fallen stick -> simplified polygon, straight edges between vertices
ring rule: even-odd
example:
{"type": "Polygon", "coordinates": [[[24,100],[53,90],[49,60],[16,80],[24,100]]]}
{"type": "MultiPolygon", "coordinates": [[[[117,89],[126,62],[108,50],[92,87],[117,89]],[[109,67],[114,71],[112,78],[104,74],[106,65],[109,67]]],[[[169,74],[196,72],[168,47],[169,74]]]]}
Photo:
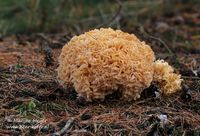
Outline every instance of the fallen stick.
{"type": "Polygon", "coordinates": [[[53,135],[51,136],[59,136],[65,133],[66,131],[67,133],[67,131],[70,127],[73,122],[74,122],[74,118],[72,118],[68,120],[65,125],[60,131],[53,133],[53,135]]]}

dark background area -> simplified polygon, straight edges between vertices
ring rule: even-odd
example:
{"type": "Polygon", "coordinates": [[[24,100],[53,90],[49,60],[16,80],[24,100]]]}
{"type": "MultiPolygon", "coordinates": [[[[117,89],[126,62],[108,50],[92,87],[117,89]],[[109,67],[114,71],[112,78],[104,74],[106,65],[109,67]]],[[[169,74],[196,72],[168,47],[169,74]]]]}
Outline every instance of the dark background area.
{"type": "MultiPolygon", "coordinates": [[[[151,18],[157,19],[155,17],[162,16],[171,17],[176,15],[183,11],[198,11],[199,6],[200,2],[197,0],[155,0],[147,1],[149,0],[139,1],[125,0],[121,1],[109,0],[50,0],[46,1],[40,0],[1,0],[0,3],[0,31],[1,35],[23,33],[29,34],[35,32],[52,32],[50,33],[65,31],[69,31],[69,29],[78,29],[83,30],[92,29],[101,26],[108,27],[121,28],[128,28],[123,21],[128,21],[132,26],[139,25],[143,25],[151,18]]],[[[161,22],[162,18],[159,19],[161,22]]]]}

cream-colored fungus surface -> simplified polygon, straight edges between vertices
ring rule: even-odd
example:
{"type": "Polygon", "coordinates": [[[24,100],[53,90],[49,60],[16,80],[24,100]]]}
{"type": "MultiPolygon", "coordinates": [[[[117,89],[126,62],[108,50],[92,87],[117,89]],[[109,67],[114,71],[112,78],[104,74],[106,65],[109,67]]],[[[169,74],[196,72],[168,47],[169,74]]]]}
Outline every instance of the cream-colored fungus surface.
{"type": "Polygon", "coordinates": [[[90,101],[96,99],[104,100],[105,96],[114,92],[115,91],[120,91],[122,95],[122,99],[129,101],[131,100],[135,100],[140,97],[141,92],[146,88],[149,87],[153,79],[155,80],[159,87],[161,87],[162,93],[167,94],[172,93],[180,89],[181,80],[179,75],[173,73],[173,68],[166,63],[162,61],[157,61],[154,63],[155,60],[154,53],[149,45],[144,42],[140,41],[135,35],[126,33],[119,30],[114,30],[110,28],[103,28],[99,29],[95,29],[85,33],[78,36],[74,36],[63,48],[61,54],[59,58],[59,66],[57,70],[58,74],[58,78],[61,84],[65,87],[74,87],[77,92],[79,96],[83,96],[90,101]]]}

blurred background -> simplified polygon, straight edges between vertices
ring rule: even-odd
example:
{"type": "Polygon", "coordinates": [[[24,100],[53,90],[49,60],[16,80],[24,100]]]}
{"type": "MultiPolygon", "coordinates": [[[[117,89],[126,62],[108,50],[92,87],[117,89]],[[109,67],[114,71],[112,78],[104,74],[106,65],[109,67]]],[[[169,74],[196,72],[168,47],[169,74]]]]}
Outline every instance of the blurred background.
{"type": "Polygon", "coordinates": [[[191,14],[199,19],[199,4],[200,4],[199,0],[19,0],[0,0],[0,35],[19,34],[28,34],[38,32],[45,32],[50,33],[72,31],[75,33],[80,33],[89,29],[97,28],[102,27],[108,27],[119,28],[125,30],[129,32],[133,31],[136,27],[140,26],[147,27],[154,27],[160,31],[164,31],[170,27],[175,24],[189,23],[192,25],[197,22],[193,22],[191,14]]]}

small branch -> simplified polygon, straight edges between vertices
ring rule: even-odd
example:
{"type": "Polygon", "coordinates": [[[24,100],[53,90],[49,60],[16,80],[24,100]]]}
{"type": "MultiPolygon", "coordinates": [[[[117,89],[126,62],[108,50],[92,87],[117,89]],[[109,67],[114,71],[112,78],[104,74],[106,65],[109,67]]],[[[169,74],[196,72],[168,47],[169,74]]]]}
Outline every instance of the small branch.
{"type": "Polygon", "coordinates": [[[114,21],[119,20],[119,17],[121,13],[122,9],[122,4],[120,0],[116,0],[119,6],[118,10],[116,12],[111,19],[112,20],[110,20],[107,22],[99,25],[95,28],[100,28],[106,25],[107,25],[111,26],[109,25],[113,24],[113,22],[116,22],[114,21]]]}
{"type": "Polygon", "coordinates": [[[49,38],[42,33],[40,33],[35,36],[37,36],[48,43],[49,44],[52,42],[48,39],[49,38]]]}
{"type": "Polygon", "coordinates": [[[164,41],[159,38],[153,36],[149,34],[145,31],[143,27],[140,29],[146,36],[147,36],[152,39],[159,41],[167,50],[171,55],[175,57],[176,56],[168,46],[164,41]]]}
{"type": "Polygon", "coordinates": [[[188,76],[180,76],[184,79],[189,79],[200,80],[200,77],[190,76],[192,77],[188,76]]]}
{"type": "MultiPolygon", "coordinates": [[[[35,36],[38,36],[44,43],[45,41],[45,44],[54,49],[56,48],[60,48],[64,46],[63,45],[66,43],[62,43],[58,41],[53,41],[46,36],[42,33],[40,33],[35,36]]],[[[72,38],[67,38],[70,39],[72,38]]],[[[65,37],[67,37],[66,35],[65,37]]]]}
{"type": "Polygon", "coordinates": [[[53,133],[53,135],[51,136],[59,136],[65,133],[66,131],[67,133],[67,131],[70,127],[73,122],[74,122],[74,118],[72,118],[68,120],[65,125],[60,131],[53,133]]]}
{"type": "Polygon", "coordinates": [[[44,55],[45,63],[46,67],[48,67],[52,65],[53,65],[54,60],[53,57],[53,53],[52,49],[48,46],[46,46],[43,48],[43,52],[45,56],[44,55]]]}

